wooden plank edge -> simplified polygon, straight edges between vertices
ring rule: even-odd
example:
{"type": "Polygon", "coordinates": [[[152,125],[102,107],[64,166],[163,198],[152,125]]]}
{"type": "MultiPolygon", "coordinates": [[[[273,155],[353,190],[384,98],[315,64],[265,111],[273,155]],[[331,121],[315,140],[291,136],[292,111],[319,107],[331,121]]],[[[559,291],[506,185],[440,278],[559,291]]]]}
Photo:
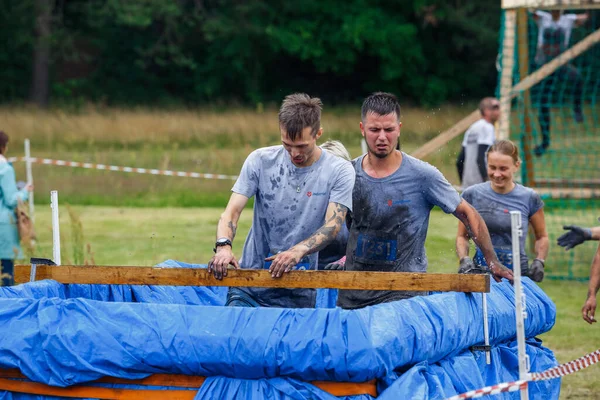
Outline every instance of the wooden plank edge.
{"type": "MultiPolygon", "coordinates": [[[[171,390],[126,389],[114,388],[105,388],[93,386],[77,385],[69,387],[57,387],[30,381],[16,381],[12,379],[28,379],[16,369],[0,370],[0,390],[5,390],[23,393],[69,397],[88,397],[104,399],[163,399],[165,394],[169,394],[169,399],[184,399],[193,398],[196,392],[190,389],[199,389],[206,380],[204,376],[192,376],[177,374],[155,374],[146,378],[133,380],[120,378],[104,377],[90,383],[122,384],[152,386],[178,387],[182,389],[171,390]],[[14,382],[22,383],[15,386],[14,382]],[[170,397],[171,393],[177,397],[170,397]]],[[[361,395],[366,394],[377,397],[376,379],[365,382],[350,382],[316,381],[309,382],[314,386],[337,397],[361,395]]]]}
{"type": "MultiPolygon", "coordinates": [[[[298,288],[327,288],[347,290],[390,290],[415,291],[490,292],[490,275],[416,273],[399,272],[347,271],[292,271],[279,278],[272,278],[268,270],[228,270],[228,277],[218,280],[204,268],[187,269],[125,266],[43,266],[37,266],[36,280],[52,279],[64,284],[109,284],[183,286],[222,286],[245,287],[298,288]]],[[[30,265],[15,265],[15,282],[20,283],[29,282],[30,265]]]]}

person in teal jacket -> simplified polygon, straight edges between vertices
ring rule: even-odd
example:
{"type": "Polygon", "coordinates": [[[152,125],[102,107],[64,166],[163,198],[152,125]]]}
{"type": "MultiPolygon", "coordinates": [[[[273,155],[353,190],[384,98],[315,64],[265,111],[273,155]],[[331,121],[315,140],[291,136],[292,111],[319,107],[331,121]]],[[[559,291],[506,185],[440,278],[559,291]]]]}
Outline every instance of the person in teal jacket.
{"type": "Polygon", "coordinates": [[[17,228],[15,211],[19,200],[23,201],[27,201],[29,193],[34,188],[29,184],[19,191],[17,188],[14,169],[5,157],[8,147],[8,135],[0,130],[0,255],[2,270],[2,286],[9,286],[14,285],[14,259],[22,257],[19,237],[17,228]]]}

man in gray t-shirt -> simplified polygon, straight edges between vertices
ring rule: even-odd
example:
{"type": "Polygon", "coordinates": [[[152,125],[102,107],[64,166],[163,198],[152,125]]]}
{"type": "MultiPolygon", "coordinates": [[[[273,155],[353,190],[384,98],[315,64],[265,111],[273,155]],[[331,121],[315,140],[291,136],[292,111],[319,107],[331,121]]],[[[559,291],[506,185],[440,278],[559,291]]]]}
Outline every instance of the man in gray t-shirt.
{"type": "MultiPolygon", "coordinates": [[[[281,277],[283,273],[293,269],[308,270],[317,269],[319,251],[333,241],[345,220],[346,212],[352,208],[352,190],[354,182],[354,172],[350,163],[319,148],[315,143],[322,133],[320,125],[321,100],[302,94],[286,96],[279,114],[282,145],[258,149],[249,155],[233,188],[229,203],[218,224],[215,255],[209,263],[209,268],[219,280],[227,274],[228,265],[249,269],[269,269],[274,278],[281,277]],[[245,243],[239,263],[232,253],[232,246],[238,219],[249,198],[255,196],[253,223],[245,243]]],[[[230,288],[226,305],[242,306],[315,307],[316,290],[309,289],[230,288]]]]}
{"type": "Polygon", "coordinates": [[[489,146],[493,145],[495,140],[494,123],[499,119],[500,113],[500,107],[499,102],[496,98],[490,97],[483,98],[478,106],[481,114],[481,119],[472,124],[465,133],[460,152],[456,164],[460,181],[463,189],[487,180],[487,173],[485,157],[486,152],[489,146]]]}
{"type": "MultiPolygon", "coordinates": [[[[452,213],[464,223],[482,249],[494,276],[498,280],[502,277],[512,279],[512,272],[500,264],[493,250],[485,224],[479,215],[467,202],[462,199],[437,169],[396,149],[400,134],[400,107],[395,96],[388,93],[374,93],[364,101],[362,108],[361,132],[367,144],[368,152],[354,161],[356,180],[353,193],[353,210],[346,256],[345,269],[351,271],[427,272],[427,260],[424,245],[427,233],[430,211],[436,204],[448,213],[452,213]]],[[[403,299],[424,293],[418,292],[339,290],[338,305],[343,308],[359,308],[380,303],[403,299]]]]}

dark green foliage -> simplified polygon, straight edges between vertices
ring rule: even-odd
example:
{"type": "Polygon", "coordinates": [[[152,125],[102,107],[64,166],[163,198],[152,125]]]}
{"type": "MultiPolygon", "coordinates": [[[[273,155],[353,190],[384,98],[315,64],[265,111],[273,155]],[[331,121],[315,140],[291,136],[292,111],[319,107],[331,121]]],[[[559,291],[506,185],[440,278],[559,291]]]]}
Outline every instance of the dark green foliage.
{"type": "MultiPolygon", "coordinates": [[[[53,4],[52,36],[51,97],[52,102],[78,103],[88,100],[103,103],[125,105],[143,104],[180,106],[211,102],[240,103],[278,102],[289,92],[304,91],[320,96],[331,102],[356,101],[375,89],[392,91],[413,102],[430,105],[449,100],[473,99],[491,93],[495,84],[494,60],[496,55],[500,16],[499,2],[495,0],[466,1],[416,0],[389,1],[383,0],[303,0],[295,2],[267,0],[244,1],[240,0],[55,0],[53,4]]],[[[33,39],[33,0],[1,0],[0,63],[3,70],[0,93],[4,102],[25,99],[28,91],[33,39]]]]}

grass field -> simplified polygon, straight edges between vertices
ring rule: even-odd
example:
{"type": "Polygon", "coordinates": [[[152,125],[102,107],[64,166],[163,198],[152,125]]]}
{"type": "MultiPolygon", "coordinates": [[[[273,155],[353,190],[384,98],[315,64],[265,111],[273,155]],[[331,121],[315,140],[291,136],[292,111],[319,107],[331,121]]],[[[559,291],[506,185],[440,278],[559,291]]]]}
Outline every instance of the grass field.
{"type": "MultiPolygon", "coordinates": [[[[74,206],[73,210],[82,224],[84,236],[83,245],[89,244],[97,265],[152,265],[167,259],[173,259],[193,263],[206,263],[211,256],[216,224],[222,210],[215,208],[143,208],[74,206]]],[[[546,281],[540,285],[557,305],[557,318],[555,327],[549,332],[540,336],[546,346],[554,351],[559,362],[566,362],[579,357],[600,347],[600,325],[589,326],[581,318],[580,313],[587,291],[586,283],[568,281],[546,281]]],[[[432,215],[426,246],[430,265],[429,272],[453,272],[457,269],[454,245],[456,219],[435,209],[432,215]]],[[[564,378],[561,399],[589,399],[600,398],[600,366],[594,366],[584,371],[564,378]]],[[[36,215],[39,234],[38,256],[48,257],[52,256],[50,212],[49,207],[38,207],[36,215]]],[[[68,212],[62,207],[60,213],[61,233],[63,237],[62,262],[67,264],[74,259],[74,253],[87,252],[82,249],[74,251],[71,230],[72,226],[68,212]]],[[[241,216],[237,238],[234,243],[234,250],[239,256],[241,246],[251,224],[252,210],[248,209],[241,216]]]]}

